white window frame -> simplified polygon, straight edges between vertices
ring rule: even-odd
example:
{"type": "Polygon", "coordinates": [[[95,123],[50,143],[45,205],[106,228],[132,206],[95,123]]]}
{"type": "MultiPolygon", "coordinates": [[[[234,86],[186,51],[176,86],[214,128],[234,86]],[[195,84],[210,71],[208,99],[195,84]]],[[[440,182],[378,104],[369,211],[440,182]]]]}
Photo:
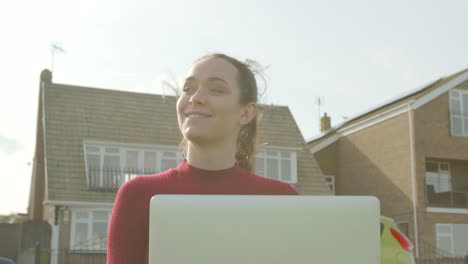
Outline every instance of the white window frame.
{"type": "Polygon", "coordinates": [[[465,122],[468,122],[468,117],[463,114],[465,110],[463,106],[463,95],[468,95],[468,91],[454,89],[450,91],[449,95],[450,123],[450,127],[451,135],[454,136],[468,137],[468,131],[465,130],[465,122]],[[459,118],[461,123],[461,133],[460,135],[456,135],[454,134],[453,125],[453,118],[459,118]],[[453,101],[458,101],[458,103],[460,107],[460,114],[458,115],[453,114],[451,111],[453,104],[452,100],[453,101]],[[455,94],[458,94],[458,98],[455,97],[455,94]]]}
{"type": "Polygon", "coordinates": [[[454,248],[453,229],[452,224],[436,224],[436,244],[438,249],[445,251],[445,249],[442,249],[439,242],[440,238],[449,238],[450,242],[450,251],[446,252],[449,253],[452,255],[454,254],[454,248]],[[446,232],[441,232],[440,233],[439,228],[443,228],[441,227],[445,227],[449,228],[450,231],[446,232]]]}
{"type": "MultiPolygon", "coordinates": [[[[119,168],[122,172],[126,167],[126,159],[127,151],[136,151],[138,154],[138,167],[134,169],[140,170],[142,175],[145,169],[144,166],[144,152],[152,152],[156,153],[156,165],[155,163],[156,172],[160,172],[161,170],[162,159],[165,152],[176,153],[176,164],[180,163],[183,159],[183,157],[178,148],[174,146],[150,145],[135,145],[131,144],[107,142],[89,141],[84,141],[83,144],[84,157],[85,161],[86,177],[89,186],[89,179],[88,162],[87,158],[89,154],[99,155],[99,187],[104,187],[104,157],[107,155],[119,157],[119,168]],[[105,152],[105,148],[115,148],[119,150],[117,154],[110,154],[105,152]],[[99,148],[99,151],[88,151],[89,147],[99,148]]],[[[120,179],[124,182],[134,177],[131,176],[122,175],[123,179],[120,179]]]]}
{"type": "Polygon", "coordinates": [[[297,183],[297,155],[296,151],[292,151],[291,149],[277,148],[267,148],[259,149],[256,154],[256,158],[264,158],[264,167],[262,173],[254,172],[263,177],[270,178],[266,175],[267,169],[266,157],[271,158],[277,159],[278,163],[278,172],[279,178],[275,180],[278,180],[293,184],[297,183]],[[290,180],[283,178],[281,174],[281,161],[288,160],[291,162],[290,167],[290,180]],[[284,158],[281,157],[281,152],[285,152],[290,155],[290,159],[284,158]],[[267,152],[276,152],[276,156],[268,155],[267,157],[267,152]]]}
{"type": "MultiPolygon", "coordinates": [[[[449,162],[445,162],[430,160],[426,160],[425,164],[430,163],[432,163],[437,165],[438,173],[442,172],[443,171],[448,173],[449,180],[450,186],[450,190],[448,191],[453,191],[452,181],[451,168],[450,164],[449,162]],[[446,170],[441,169],[442,165],[446,165],[448,169],[446,170]]],[[[425,177],[425,182],[426,186],[428,185],[426,177],[426,174],[425,177]]],[[[424,172],[427,173],[427,170],[424,172]]],[[[434,189],[435,191],[435,188],[434,189]]]]}
{"type": "MultiPolygon", "coordinates": [[[[71,209],[72,218],[71,223],[70,246],[70,250],[73,251],[88,252],[92,253],[99,252],[105,252],[106,248],[95,249],[91,248],[85,248],[79,247],[75,245],[76,231],[76,224],[81,223],[86,223],[88,226],[88,232],[87,237],[88,241],[92,241],[93,227],[93,223],[98,222],[105,222],[108,226],[111,215],[111,209],[105,208],[101,208],[97,209],[71,209]],[[93,216],[93,212],[107,212],[108,214],[107,221],[100,220],[94,221],[93,216]],[[83,212],[88,214],[88,220],[78,220],[76,216],[78,212],[83,213],[83,212]]],[[[106,237],[107,239],[107,232],[106,237]]]]}
{"type": "Polygon", "coordinates": [[[457,254],[455,251],[455,243],[454,226],[459,225],[465,226],[468,228],[468,224],[455,224],[440,223],[436,224],[436,236],[437,248],[443,250],[445,250],[440,248],[439,238],[449,238],[450,242],[450,249],[448,253],[452,256],[460,257],[464,257],[466,254],[466,252],[462,252],[461,254],[457,254]],[[439,229],[441,227],[445,227],[449,229],[449,231],[445,232],[440,232],[439,229]]]}

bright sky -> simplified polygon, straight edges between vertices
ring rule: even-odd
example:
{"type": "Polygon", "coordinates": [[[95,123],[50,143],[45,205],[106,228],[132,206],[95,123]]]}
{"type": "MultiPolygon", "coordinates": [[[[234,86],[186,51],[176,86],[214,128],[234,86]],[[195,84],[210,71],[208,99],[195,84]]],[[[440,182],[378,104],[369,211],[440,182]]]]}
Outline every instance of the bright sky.
{"type": "Polygon", "coordinates": [[[319,96],[325,98],[320,112],[328,112],[334,124],[425,83],[468,67],[468,1],[404,0],[383,1],[367,0],[274,1],[238,0],[225,1],[137,0],[21,1],[0,2],[0,121],[0,214],[15,212],[26,212],[28,199],[33,156],[34,152],[39,80],[40,70],[51,67],[50,43],[60,41],[67,54],[56,54],[53,80],[60,83],[152,93],[161,93],[160,81],[175,77],[180,79],[195,59],[209,52],[223,52],[242,59],[252,58],[269,67],[267,71],[268,87],[262,102],[289,106],[305,138],[318,134],[318,109],[313,100],[319,96]]]}

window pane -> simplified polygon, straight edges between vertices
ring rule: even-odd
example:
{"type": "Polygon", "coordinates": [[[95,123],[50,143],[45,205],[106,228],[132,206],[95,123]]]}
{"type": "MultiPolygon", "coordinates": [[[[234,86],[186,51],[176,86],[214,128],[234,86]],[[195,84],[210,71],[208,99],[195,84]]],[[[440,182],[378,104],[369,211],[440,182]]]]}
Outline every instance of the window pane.
{"type": "Polygon", "coordinates": [[[442,225],[437,225],[437,233],[440,234],[451,234],[451,226],[449,225],[445,225],[446,224],[442,225]]]}
{"type": "Polygon", "coordinates": [[[164,159],[164,157],[161,161],[161,171],[164,171],[170,168],[173,168],[177,166],[177,161],[174,159],[164,159]]]}
{"type": "Polygon", "coordinates": [[[93,219],[94,221],[99,220],[103,220],[108,221],[108,217],[109,213],[106,211],[97,211],[93,212],[93,219]]]}
{"type": "Polygon", "coordinates": [[[286,181],[291,181],[291,161],[289,160],[282,160],[281,163],[281,180],[286,181]]]}
{"type": "Polygon", "coordinates": [[[274,179],[279,179],[279,174],[278,161],[277,159],[273,159],[267,158],[266,163],[267,168],[266,169],[266,177],[274,179]]]}
{"type": "Polygon", "coordinates": [[[265,167],[264,169],[265,163],[265,159],[262,157],[256,157],[255,162],[255,172],[256,174],[261,176],[265,176],[265,167]]]}
{"type": "Polygon", "coordinates": [[[86,146],[85,148],[86,152],[90,152],[99,153],[100,151],[99,147],[90,146],[86,146]]]}
{"type": "Polygon", "coordinates": [[[144,152],[144,173],[146,174],[155,173],[156,171],[156,152],[144,152]]]}
{"type": "Polygon", "coordinates": [[[133,151],[127,150],[126,153],[126,159],[125,168],[127,171],[131,171],[137,173],[138,169],[138,153],[137,151],[133,151]]]}
{"type": "Polygon", "coordinates": [[[434,172],[438,172],[438,165],[437,163],[427,162],[426,163],[426,171],[434,172]]]}
{"type": "Polygon", "coordinates": [[[278,155],[279,154],[275,151],[266,151],[266,155],[272,157],[277,157],[278,155]]]}
{"type": "Polygon", "coordinates": [[[439,237],[437,241],[438,243],[438,248],[445,252],[450,254],[452,252],[452,248],[451,241],[450,237],[439,237]]]}
{"type": "Polygon", "coordinates": [[[163,152],[163,157],[166,158],[176,158],[176,152],[163,152]]]}
{"type": "Polygon", "coordinates": [[[100,179],[99,186],[101,186],[105,188],[115,188],[119,186],[122,182],[121,177],[122,173],[120,167],[120,157],[118,156],[104,156],[104,162],[102,170],[102,179],[100,179]]]}
{"type": "Polygon", "coordinates": [[[452,100],[454,99],[450,100],[450,114],[453,115],[460,115],[461,113],[461,106],[459,102],[461,101],[457,100],[452,100]]]}
{"type": "Polygon", "coordinates": [[[439,188],[438,190],[439,183],[438,179],[439,177],[437,172],[426,172],[425,176],[426,182],[426,186],[433,186],[433,191],[437,193],[438,191],[439,193],[439,188]]]}
{"type": "Polygon", "coordinates": [[[139,171],[138,158],[138,151],[128,150],[125,152],[126,154],[125,166],[124,171],[124,181],[127,181],[142,173],[139,171]]]}
{"type": "Polygon", "coordinates": [[[468,94],[463,94],[462,97],[463,112],[463,116],[468,117],[468,94]]]}
{"type": "Polygon", "coordinates": [[[464,126],[464,130],[463,134],[464,136],[468,136],[468,118],[464,118],[464,122],[462,123],[464,123],[463,128],[464,126]]]}
{"type": "Polygon", "coordinates": [[[451,119],[451,123],[452,135],[455,136],[461,136],[462,134],[462,129],[461,118],[456,117],[452,117],[451,119]]]}
{"type": "Polygon", "coordinates": [[[92,237],[92,241],[91,248],[96,250],[101,249],[106,249],[107,226],[107,223],[93,223],[92,237]]]}
{"type": "Polygon", "coordinates": [[[88,218],[88,212],[76,212],[75,214],[75,218],[78,220],[86,220],[87,222],[88,218]]]}
{"type": "Polygon", "coordinates": [[[290,159],[291,157],[291,153],[289,152],[281,152],[281,158],[283,158],[290,159]]]}
{"type": "Polygon", "coordinates": [[[98,175],[100,170],[100,155],[92,154],[87,154],[86,158],[88,173],[89,171],[92,175],[89,176],[96,174],[98,175]]]}
{"type": "Polygon", "coordinates": [[[113,169],[111,170],[119,169],[120,167],[120,157],[118,156],[104,156],[104,160],[103,169],[106,170],[113,169]]]}
{"type": "Polygon", "coordinates": [[[450,176],[446,173],[441,172],[439,175],[439,192],[447,192],[451,191],[451,185],[450,176]]]}
{"type": "Polygon", "coordinates": [[[454,244],[453,246],[454,250],[454,254],[458,256],[465,256],[468,252],[468,225],[464,224],[456,224],[454,225],[453,226],[454,244]]]}
{"type": "Polygon", "coordinates": [[[455,91],[451,91],[450,93],[450,97],[453,98],[459,98],[459,92],[455,91]]]}
{"type": "Polygon", "coordinates": [[[440,171],[448,171],[449,169],[449,165],[446,163],[440,163],[439,166],[440,171]]]}
{"type": "Polygon", "coordinates": [[[120,152],[119,148],[105,148],[105,153],[114,154],[118,154],[120,152]]]}
{"type": "Polygon", "coordinates": [[[401,233],[402,233],[407,237],[409,237],[409,226],[407,222],[400,222],[402,223],[397,223],[397,226],[401,233]]]}
{"type": "Polygon", "coordinates": [[[88,248],[88,241],[87,237],[88,231],[88,224],[86,223],[76,223],[75,226],[75,231],[74,248],[77,249],[84,249],[88,248]]]}

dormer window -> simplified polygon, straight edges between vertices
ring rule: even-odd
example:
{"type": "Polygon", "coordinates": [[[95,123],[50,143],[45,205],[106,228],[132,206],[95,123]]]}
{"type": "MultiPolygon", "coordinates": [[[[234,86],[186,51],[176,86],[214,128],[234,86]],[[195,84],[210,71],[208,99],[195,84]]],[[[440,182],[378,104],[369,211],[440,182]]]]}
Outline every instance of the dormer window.
{"type": "Polygon", "coordinates": [[[451,136],[468,136],[468,91],[458,90],[452,90],[450,93],[450,112],[451,136]]]}
{"type": "Polygon", "coordinates": [[[151,174],[157,173],[177,166],[183,158],[176,147],[164,146],[157,146],[135,145],[112,143],[86,142],[84,144],[86,172],[88,183],[88,188],[96,190],[116,190],[121,184],[138,175],[151,174]]]}

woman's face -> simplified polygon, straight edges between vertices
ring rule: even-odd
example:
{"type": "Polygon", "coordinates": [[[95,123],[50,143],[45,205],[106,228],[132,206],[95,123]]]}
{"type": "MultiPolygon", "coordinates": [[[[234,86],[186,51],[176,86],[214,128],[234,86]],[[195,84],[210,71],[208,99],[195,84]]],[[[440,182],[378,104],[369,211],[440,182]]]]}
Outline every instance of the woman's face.
{"type": "Polygon", "coordinates": [[[248,122],[245,116],[245,108],[239,104],[240,90],[237,78],[237,69],[230,63],[222,58],[212,57],[208,57],[193,64],[186,77],[183,86],[183,91],[177,102],[177,111],[179,127],[184,137],[193,143],[210,144],[214,144],[227,141],[235,143],[240,127],[248,122]]]}

